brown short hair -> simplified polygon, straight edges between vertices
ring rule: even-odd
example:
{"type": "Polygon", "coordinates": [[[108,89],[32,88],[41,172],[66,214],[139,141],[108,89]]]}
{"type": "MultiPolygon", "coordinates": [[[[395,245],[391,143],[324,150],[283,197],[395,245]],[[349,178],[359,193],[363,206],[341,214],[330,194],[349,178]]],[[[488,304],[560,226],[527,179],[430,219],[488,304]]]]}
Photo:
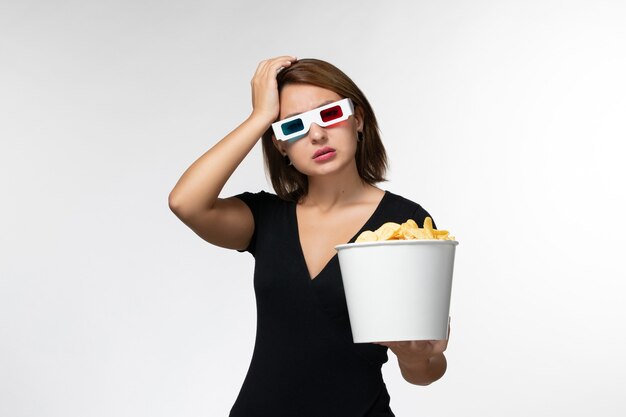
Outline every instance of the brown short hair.
{"type": "MultiPolygon", "coordinates": [[[[387,161],[386,152],[381,140],[377,121],[372,108],[363,93],[349,77],[339,69],[330,63],[316,59],[301,59],[279,72],[277,76],[279,94],[285,85],[292,84],[306,84],[321,87],[332,91],[345,98],[350,98],[356,109],[360,108],[364,118],[362,140],[358,143],[355,157],[358,173],[362,180],[371,185],[386,180],[384,176],[388,165],[387,161]]],[[[265,163],[275,192],[281,199],[297,202],[308,193],[308,178],[293,167],[288,165],[282,155],[273,144],[272,139],[273,132],[271,127],[262,135],[262,143],[265,163]]]]}

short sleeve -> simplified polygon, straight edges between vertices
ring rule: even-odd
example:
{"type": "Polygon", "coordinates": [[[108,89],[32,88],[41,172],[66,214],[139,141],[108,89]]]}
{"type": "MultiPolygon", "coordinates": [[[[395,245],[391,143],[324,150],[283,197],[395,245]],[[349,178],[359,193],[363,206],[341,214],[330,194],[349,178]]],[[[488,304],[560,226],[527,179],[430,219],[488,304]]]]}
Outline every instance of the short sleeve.
{"type": "Polygon", "coordinates": [[[257,229],[257,225],[259,224],[260,210],[260,199],[263,192],[253,193],[245,192],[240,194],[233,196],[241,200],[248,206],[252,213],[255,225],[253,235],[247,248],[243,250],[237,250],[240,252],[249,252],[254,256],[256,251],[257,229]]]}
{"type": "Polygon", "coordinates": [[[419,205],[418,204],[413,214],[412,219],[415,220],[419,227],[423,227],[425,218],[427,217],[431,217],[432,222],[434,230],[435,229],[437,229],[435,222],[431,215],[423,208],[419,205]]]}

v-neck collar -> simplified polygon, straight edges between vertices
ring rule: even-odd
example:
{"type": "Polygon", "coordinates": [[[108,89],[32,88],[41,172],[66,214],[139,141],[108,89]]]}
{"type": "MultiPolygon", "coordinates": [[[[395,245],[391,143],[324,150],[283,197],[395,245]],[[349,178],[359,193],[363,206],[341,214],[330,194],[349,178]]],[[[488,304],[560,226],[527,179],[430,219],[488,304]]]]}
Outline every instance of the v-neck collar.
{"type": "MultiPolygon", "coordinates": [[[[308,268],[301,242],[298,224],[297,211],[296,212],[297,204],[295,201],[292,205],[291,215],[292,213],[292,225],[294,228],[295,243],[298,248],[301,266],[309,282],[314,281],[323,274],[337,256],[337,253],[334,254],[315,277],[311,277],[308,268]]],[[[353,243],[362,232],[367,229],[372,229],[371,223],[375,220],[382,208],[383,204],[387,199],[391,192],[384,190],[384,193],[376,208],[366,221],[347,243],[353,243]]]]}

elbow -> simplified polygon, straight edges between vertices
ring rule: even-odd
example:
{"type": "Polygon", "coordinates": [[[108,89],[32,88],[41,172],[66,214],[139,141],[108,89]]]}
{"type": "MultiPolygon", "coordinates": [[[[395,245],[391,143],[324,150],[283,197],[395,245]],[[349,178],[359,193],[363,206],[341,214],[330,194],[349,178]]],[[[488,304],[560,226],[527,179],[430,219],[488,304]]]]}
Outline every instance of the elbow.
{"type": "Polygon", "coordinates": [[[176,198],[173,194],[174,193],[170,193],[168,197],[168,205],[171,211],[179,217],[181,216],[182,209],[183,205],[181,204],[179,199],[176,198]]]}
{"type": "Polygon", "coordinates": [[[405,378],[406,381],[413,385],[422,386],[428,386],[437,381],[444,375],[442,373],[441,375],[435,376],[428,379],[416,380],[412,380],[409,378],[405,378]]]}
{"type": "Polygon", "coordinates": [[[441,375],[435,376],[429,376],[425,378],[419,379],[413,379],[409,377],[404,377],[405,381],[413,385],[420,386],[428,386],[440,379],[443,375],[442,373],[441,375]]]}
{"type": "Polygon", "coordinates": [[[174,197],[172,193],[170,193],[168,197],[168,204],[170,209],[174,212],[176,211],[177,206],[177,202],[174,197]]]}
{"type": "Polygon", "coordinates": [[[430,366],[424,369],[418,370],[400,366],[401,373],[404,379],[412,385],[427,386],[442,378],[447,369],[447,361],[444,355],[440,354],[430,361],[430,366]]]}
{"type": "Polygon", "coordinates": [[[431,379],[427,379],[427,377],[423,377],[419,379],[403,375],[403,377],[405,381],[413,385],[420,386],[427,386],[432,384],[435,380],[431,379]]]}
{"type": "Polygon", "coordinates": [[[207,221],[206,215],[207,211],[206,209],[201,209],[192,204],[192,201],[181,199],[180,197],[170,194],[168,198],[168,205],[171,211],[182,221],[186,223],[191,220],[196,219],[200,217],[207,221]]]}

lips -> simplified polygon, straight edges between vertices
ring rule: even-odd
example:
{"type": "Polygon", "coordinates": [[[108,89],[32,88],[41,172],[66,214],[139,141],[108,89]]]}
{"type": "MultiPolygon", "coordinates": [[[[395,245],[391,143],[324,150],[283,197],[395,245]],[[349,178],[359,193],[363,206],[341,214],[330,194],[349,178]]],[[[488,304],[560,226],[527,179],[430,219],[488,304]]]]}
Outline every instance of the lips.
{"type": "Polygon", "coordinates": [[[335,149],[328,147],[325,147],[318,149],[314,154],[312,158],[313,159],[314,159],[320,156],[331,152],[335,152],[335,149]]]}

